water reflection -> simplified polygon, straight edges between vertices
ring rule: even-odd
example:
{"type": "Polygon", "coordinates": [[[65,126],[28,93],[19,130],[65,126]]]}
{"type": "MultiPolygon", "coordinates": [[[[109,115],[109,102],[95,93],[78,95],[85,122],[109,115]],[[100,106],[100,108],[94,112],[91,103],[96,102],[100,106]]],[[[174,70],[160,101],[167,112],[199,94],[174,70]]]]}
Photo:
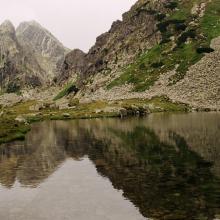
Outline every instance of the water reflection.
{"type": "Polygon", "coordinates": [[[155,114],[143,119],[128,119],[124,120],[112,119],[81,120],[66,122],[62,121],[52,122],[45,122],[34,125],[25,142],[9,144],[0,148],[0,184],[5,187],[13,188],[16,180],[25,187],[37,187],[59,168],[64,161],[69,158],[79,161],[86,156],[92,161],[100,175],[106,177],[111,181],[114,188],[123,191],[123,196],[131,201],[139,210],[143,216],[155,219],[214,219],[220,212],[220,114],[214,113],[198,113],[196,114],[155,114]]]}

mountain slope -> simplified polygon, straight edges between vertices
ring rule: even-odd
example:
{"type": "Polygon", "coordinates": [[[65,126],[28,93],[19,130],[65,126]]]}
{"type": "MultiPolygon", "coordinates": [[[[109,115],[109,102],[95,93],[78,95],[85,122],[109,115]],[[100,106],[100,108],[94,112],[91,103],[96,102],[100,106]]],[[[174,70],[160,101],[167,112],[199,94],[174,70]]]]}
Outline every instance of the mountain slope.
{"type": "MultiPolygon", "coordinates": [[[[86,64],[80,71],[80,76],[81,80],[78,82],[82,84],[82,80],[100,72],[104,74],[113,74],[122,67],[133,61],[134,57],[147,49],[160,42],[161,37],[160,33],[156,30],[156,19],[152,13],[156,9],[159,11],[166,13],[167,10],[163,7],[163,4],[159,1],[155,1],[154,3],[146,1],[141,1],[134,5],[131,10],[123,15],[123,21],[117,21],[113,23],[111,29],[107,32],[103,34],[98,37],[95,44],[84,57],[86,64]]],[[[71,71],[74,68],[70,67],[71,71]]],[[[77,70],[72,72],[78,72],[77,70]]]]}
{"type": "Polygon", "coordinates": [[[32,21],[28,22],[24,22],[20,24],[16,30],[16,35],[19,42],[26,50],[32,50],[33,53],[42,69],[46,72],[49,78],[49,79],[53,79],[57,74],[64,60],[64,58],[66,54],[69,50],[62,45],[51,33],[35,21],[32,21]]]}
{"type": "Polygon", "coordinates": [[[219,75],[218,60],[218,45],[210,46],[211,41],[215,42],[219,42],[217,38],[220,34],[220,7],[219,0],[184,0],[180,1],[174,0],[139,0],[131,9],[131,10],[123,15],[123,20],[114,23],[109,31],[97,38],[96,43],[83,58],[87,65],[79,70],[75,69],[74,65],[65,69],[65,73],[70,71],[71,78],[79,78],[75,83],[81,89],[77,96],[83,100],[104,99],[113,100],[111,99],[145,98],[160,95],[165,95],[174,100],[184,102],[197,107],[207,107],[220,108],[220,97],[219,90],[220,86],[219,75]],[[199,95],[205,89],[209,94],[203,93],[199,95]],[[71,76],[71,74],[77,75],[77,77],[71,76]]]}

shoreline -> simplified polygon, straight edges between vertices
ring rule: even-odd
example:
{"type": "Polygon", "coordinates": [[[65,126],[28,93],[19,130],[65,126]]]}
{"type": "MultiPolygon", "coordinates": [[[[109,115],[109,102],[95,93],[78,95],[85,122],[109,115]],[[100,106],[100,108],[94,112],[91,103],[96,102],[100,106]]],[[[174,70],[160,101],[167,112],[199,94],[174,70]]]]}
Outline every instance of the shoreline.
{"type": "Polygon", "coordinates": [[[154,113],[161,113],[165,112],[169,113],[176,112],[184,113],[191,112],[212,112],[208,109],[199,109],[195,110],[189,106],[183,103],[172,103],[169,99],[162,97],[157,97],[150,100],[141,100],[137,99],[127,100],[123,100],[111,103],[109,103],[106,101],[101,101],[89,103],[79,104],[71,108],[61,110],[57,109],[44,108],[44,109],[38,111],[34,111],[30,110],[31,106],[37,103],[32,101],[23,103],[19,103],[11,107],[4,108],[0,110],[1,115],[0,122],[0,145],[6,143],[18,140],[24,140],[26,135],[31,129],[31,124],[37,122],[48,120],[69,120],[84,119],[107,118],[115,118],[138,117],[142,117],[154,113]]]}

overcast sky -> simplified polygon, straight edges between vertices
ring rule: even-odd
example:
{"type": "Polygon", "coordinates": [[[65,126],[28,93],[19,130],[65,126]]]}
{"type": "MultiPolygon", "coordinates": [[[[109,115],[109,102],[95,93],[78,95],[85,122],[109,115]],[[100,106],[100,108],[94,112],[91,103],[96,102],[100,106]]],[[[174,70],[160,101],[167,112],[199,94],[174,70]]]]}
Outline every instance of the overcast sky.
{"type": "Polygon", "coordinates": [[[63,44],[71,49],[78,48],[87,51],[94,43],[97,36],[109,29],[113,21],[121,18],[122,13],[128,10],[137,0],[0,0],[0,23],[7,19],[11,20],[16,27],[21,21],[35,20],[54,34],[63,44]]]}

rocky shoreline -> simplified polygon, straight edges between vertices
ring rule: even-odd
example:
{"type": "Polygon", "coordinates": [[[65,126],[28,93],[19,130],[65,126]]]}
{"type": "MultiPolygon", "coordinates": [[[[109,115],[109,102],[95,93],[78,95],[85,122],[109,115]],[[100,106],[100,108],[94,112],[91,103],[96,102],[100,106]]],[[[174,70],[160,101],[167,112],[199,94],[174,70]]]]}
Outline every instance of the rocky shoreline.
{"type": "Polygon", "coordinates": [[[122,118],[135,116],[136,117],[140,117],[145,116],[151,113],[158,112],[188,112],[192,110],[189,106],[181,103],[173,103],[165,97],[159,97],[152,99],[148,100],[140,99],[135,99],[115,101],[110,102],[108,101],[99,101],[88,103],[71,102],[71,106],[64,102],[57,106],[55,102],[46,102],[28,101],[24,102],[20,101],[12,106],[12,105],[1,107],[0,114],[1,112],[1,117],[0,122],[1,126],[0,133],[0,143],[6,142],[17,139],[21,139],[25,137],[25,133],[29,130],[31,123],[39,121],[48,120],[64,120],[96,118],[109,117],[118,117],[122,118]]]}

